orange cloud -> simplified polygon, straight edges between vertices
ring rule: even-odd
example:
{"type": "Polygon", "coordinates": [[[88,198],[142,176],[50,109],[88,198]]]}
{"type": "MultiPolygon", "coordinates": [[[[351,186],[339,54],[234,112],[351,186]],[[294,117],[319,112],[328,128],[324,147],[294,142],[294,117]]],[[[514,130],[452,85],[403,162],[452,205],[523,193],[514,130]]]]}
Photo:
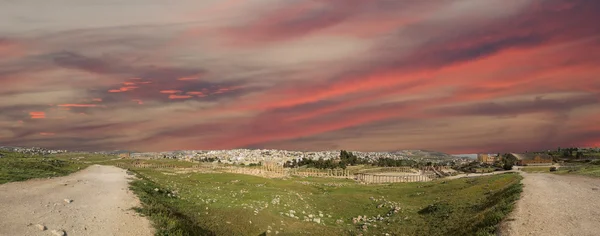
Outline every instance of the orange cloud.
{"type": "Polygon", "coordinates": [[[91,100],[93,100],[93,101],[97,102],[101,102],[104,100],[101,98],[95,98],[91,100]]]}
{"type": "Polygon", "coordinates": [[[138,105],[142,105],[143,103],[143,101],[139,99],[134,99],[131,101],[137,102],[138,105]]]}
{"type": "Polygon", "coordinates": [[[33,119],[42,119],[46,118],[46,116],[45,112],[29,112],[30,118],[33,119]]]}
{"type": "Polygon", "coordinates": [[[123,91],[129,91],[139,88],[135,86],[128,86],[126,87],[121,87],[120,90],[123,91]]]}
{"type": "Polygon", "coordinates": [[[191,91],[186,93],[187,95],[191,95],[199,97],[203,97],[207,96],[206,94],[200,91],[191,91]]]}
{"type": "Polygon", "coordinates": [[[38,133],[42,136],[54,136],[55,134],[56,133],[44,132],[43,132],[38,133]]]}
{"type": "Polygon", "coordinates": [[[171,94],[170,96],[169,94],[169,99],[185,99],[192,98],[192,96],[188,95],[179,95],[171,94]]]}
{"type": "Polygon", "coordinates": [[[177,90],[161,90],[160,93],[165,94],[175,94],[180,93],[183,91],[177,90]]]}
{"type": "Polygon", "coordinates": [[[187,81],[198,80],[198,78],[192,77],[183,77],[176,80],[183,81],[187,81]]]}
{"type": "Polygon", "coordinates": [[[95,104],[61,104],[56,106],[63,107],[96,107],[99,105],[95,104]]]}

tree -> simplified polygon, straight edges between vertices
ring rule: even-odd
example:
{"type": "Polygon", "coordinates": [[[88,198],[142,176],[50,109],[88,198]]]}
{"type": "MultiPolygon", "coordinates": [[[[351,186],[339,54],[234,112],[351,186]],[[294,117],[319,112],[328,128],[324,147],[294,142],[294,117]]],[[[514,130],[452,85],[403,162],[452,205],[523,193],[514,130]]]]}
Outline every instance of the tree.
{"type": "Polygon", "coordinates": [[[502,168],[506,170],[511,170],[514,165],[516,164],[517,160],[513,155],[505,155],[503,159],[502,157],[502,168]]]}

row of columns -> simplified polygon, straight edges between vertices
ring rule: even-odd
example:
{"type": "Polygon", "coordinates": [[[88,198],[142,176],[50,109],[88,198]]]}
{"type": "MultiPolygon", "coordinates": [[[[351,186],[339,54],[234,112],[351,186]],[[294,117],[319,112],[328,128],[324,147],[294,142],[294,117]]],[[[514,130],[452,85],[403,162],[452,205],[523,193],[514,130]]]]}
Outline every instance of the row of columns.
{"type": "Polygon", "coordinates": [[[356,178],[359,182],[372,183],[385,183],[408,182],[424,182],[432,180],[433,176],[417,175],[392,176],[383,175],[361,174],[357,174],[356,178]]]}

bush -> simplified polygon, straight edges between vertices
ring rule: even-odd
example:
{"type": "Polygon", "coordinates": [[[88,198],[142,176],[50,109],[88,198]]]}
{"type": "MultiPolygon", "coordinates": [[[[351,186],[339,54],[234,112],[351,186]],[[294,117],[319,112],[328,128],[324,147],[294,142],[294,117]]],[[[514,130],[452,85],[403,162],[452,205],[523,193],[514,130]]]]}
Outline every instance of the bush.
{"type": "Polygon", "coordinates": [[[550,166],[550,171],[552,172],[557,171],[557,167],[552,166],[551,168],[550,166]]]}
{"type": "Polygon", "coordinates": [[[594,165],[600,165],[600,159],[596,160],[594,160],[589,163],[589,164],[594,165]]]}

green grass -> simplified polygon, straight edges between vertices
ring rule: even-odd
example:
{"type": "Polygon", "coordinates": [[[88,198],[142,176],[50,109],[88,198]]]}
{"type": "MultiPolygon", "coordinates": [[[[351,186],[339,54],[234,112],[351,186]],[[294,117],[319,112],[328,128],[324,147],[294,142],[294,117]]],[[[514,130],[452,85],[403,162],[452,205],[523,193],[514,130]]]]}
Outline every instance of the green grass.
{"type": "Polygon", "coordinates": [[[64,176],[85,168],[93,162],[87,163],[62,156],[63,157],[47,157],[27,155],[18,153],[1,151],[0,153],[5,157],[0,158],[0,184],[18,181],[23,181],[36,178],[46,178],[51,177],[64,176]]]}
{"type": "Polygon", "coordinates": [[[589,164],[591,165],[584,165],[570,168],[558,169],[560,170],[555,173],[560,174],[573,174],[586,176],[595,177],[600,177],[600,165],[596,164],[596,165],[589,164]]]}
{"type": "Polygon", "coordinates": [[[572,166],[558,167],[558,170],[554,172],[550,172],[550,167],[523,167],[522,170],[528,173],[547,173],[564,174],[568,174],[581,175],[595,177],[600,177],[600,160],[596,160],[586,164],[572,166]]]}
{"type": "Polygon", "coordinates": [[[394,235],[493,235],[498,224],[511,210],[521,191],[520,175],[510,173],[476,178],[424,183],[402,183],[379,185],[362,185],[350,180],[322,178],[304,178],[268,179],[254,176],[224,173],[180,173],[164,170],[138,169],[134,171],[142,178],[132,183],[132,190],[139,195],[143,205],[138,211],[151,218],[157,230],[157,235],[257,235],[269,232],[273,235],[277,230],[280,235],[355,235],[359,234],[376,235],[387,233],[394,235]],[[383,220],[369,223],[367,231],[360,230],[364,222],[353,224],[351,219],[363,214],[369,218],[386,215],[395,205],[401,209],[383,220]],[[319,218],[321,223],[304,221],[308,215],[319,218]],[[289,217],[290,210],[294,212],[294,217],[289,217]]]}
{"type": "Polygon", "coordinates": [[[35,178],[43,178],[61,176],[67,175],[76,171],[84,167],[84,164],[69,162],[64,160],[60,160],[52,158],[44,158],[35,156],[29,157],[21,157],[18,155],[14,154],[8,157],[0,158],[0,184],[17,181],[22,181],[35,178]]]}

